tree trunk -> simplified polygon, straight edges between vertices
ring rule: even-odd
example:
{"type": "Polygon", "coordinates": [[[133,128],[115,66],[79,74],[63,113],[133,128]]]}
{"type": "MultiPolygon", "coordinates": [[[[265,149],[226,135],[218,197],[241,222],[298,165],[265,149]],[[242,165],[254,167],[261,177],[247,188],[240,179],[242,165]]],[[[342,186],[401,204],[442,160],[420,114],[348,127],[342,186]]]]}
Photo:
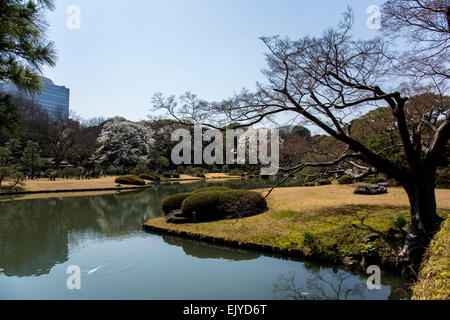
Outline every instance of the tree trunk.
{"type": "Polygon", "coordinates": [[[409,225],[405,243],[403,248],[398,257],[398,263],[401,265],[404,278],[416,278],[418,273],[423,256],[435,233],[439,231],[440,225],[443,219],[438,216],[436,210],[435,187],[435,173],[429,173],[427,174],[415,174],[413,182],[403,186],[407,193],[410,204],[410,209],[411,221],[409,225]]]}

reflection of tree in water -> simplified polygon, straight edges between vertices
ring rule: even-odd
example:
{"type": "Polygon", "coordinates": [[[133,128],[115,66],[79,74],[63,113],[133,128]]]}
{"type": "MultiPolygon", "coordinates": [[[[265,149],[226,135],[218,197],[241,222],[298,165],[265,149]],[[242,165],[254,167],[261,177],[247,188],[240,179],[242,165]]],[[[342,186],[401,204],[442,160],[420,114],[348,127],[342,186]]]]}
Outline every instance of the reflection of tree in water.
{"type": "Polygon", "coordinates": [[[327,280],[322,272],[313,272],[314,277],[307,279],[305,287],[298,286],[295,281],[297,276],[296,272],[292,271],[287,273],[286,275],[280,274],[277,281],[273,286],[273,291],[274,295],[277,299],[290,300],[304,300],[308,299],[315,300],[346,300],[350,298],[363,298],[365,283],[356,283],[353,281],[346,281],[351,279],[355,276],[341,270],[339,270],[324,274],[327,276],[331,276],[331,280],[327,280]]]}
{"type": "Polygon", "coordinates": [[[198,258],[204,259],[209,258],[219,259],[219,258],[236,261],[249,260],[257,259],[262,255],[257,252],[253,251],[241,250],[224,246],[210,244],[202,242],[189,239],[183,239],[172,236],[163,235],[162,238],[167,244],[182,247],[184,252],[188,255],[198,258]]]}
{"type": "MultiPolygon", "coordinates": [[[[53,198],[0,202],[0,267],[7,276],[27,276],[48,274],[53,266],[67,261],[69,254],[69,245],[74,246],[87,239],[101,239],[109,237],[116,237],[142,231],[142,224],[145,220],[162,215],[161,205],[162,199],[175,193],[186,192],[210,185],[203,181],[198,183],[155,186],[145,191],[126,192],[97,196],[85,196],[61,198],[57,197],[53,198]]],[[[221,185],[227,185],[234,188],[255,188],[262,185],[256,181],[233,181],[217,183],[221,185]]],[[[197,251],[192,247],[187,249],[200,256],[206,252],[205,247],[197,251]]],[[[228,256],[223,252],[223,257],[228,256]]],[[[246,257],[251,259],[256,257],[246,257]]]]}
{"type": "Polygon", "coordinates": [[[2,204],[0,216],[0,268],[4,269],[4,273],[9,276],[24,276],[48,274],[51,269],[55,264],[67,261],[68,257],[68,242],[66,225],[60,214],[62,210],[60,203],[53,201],[49,201],[46,207],[36,206],[32,201],[20,201],[18,202],[2,204]]]}
{"type": "MultiPolygon", "coordinates": [[[[326,299],[334,300],[357,299],[363,299],[365,293],[368,293],[366,283],[368,275],[364,273],[352,274],[340,269],[336,266],[333,266],[325,268],[319,264],[311,261],[304,261],[303,265],[309,277],[311,275],[314,277],[306,279],[306,285],[299,285],[296,281],[297,272],[290,272],[286,274],[280,274],[277,281],[273,285],[273,293],[276,298],[281,299],[289,299],[302,300],[309,299],[313,300],[326,299]]],[[[381,273],[382,285],[390,287],[389,300],[397,300],[410,299],[411,295],[411,285],[406,282],[399,276],[388,273],[381,273]]]]}

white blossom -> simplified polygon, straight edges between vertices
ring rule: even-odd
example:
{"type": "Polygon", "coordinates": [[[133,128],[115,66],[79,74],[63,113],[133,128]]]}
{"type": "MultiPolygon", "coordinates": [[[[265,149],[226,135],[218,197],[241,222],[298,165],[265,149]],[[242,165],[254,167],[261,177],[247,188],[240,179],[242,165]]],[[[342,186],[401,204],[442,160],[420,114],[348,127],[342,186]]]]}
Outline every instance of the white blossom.
{"type": "Polygon", "coordinates": [[[99,147],[94,154],[92,160],[103,167],[107,167],[112,166],[121,168],[132,167],[139,163],[146,163],[148,152],[150,147],[154,142],[152,130],[140,123],[136,123],[120,118],[113,118],[105,124],[98,138],[99,147]]]}

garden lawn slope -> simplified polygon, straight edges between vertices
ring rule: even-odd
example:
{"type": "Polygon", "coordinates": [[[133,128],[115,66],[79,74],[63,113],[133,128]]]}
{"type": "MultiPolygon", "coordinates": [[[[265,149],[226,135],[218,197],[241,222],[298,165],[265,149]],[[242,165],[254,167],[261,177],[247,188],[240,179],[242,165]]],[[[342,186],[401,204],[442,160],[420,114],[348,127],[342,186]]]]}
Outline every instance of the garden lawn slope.
{"type": "Polygon", "coordinates": [[[442,225],[441,230],[435,236],[425,256],[420,273],[419,274],[418,281],[413,288],[413,299],[418,300],[450,300],[450,221],[448,218],[442,225]]]}

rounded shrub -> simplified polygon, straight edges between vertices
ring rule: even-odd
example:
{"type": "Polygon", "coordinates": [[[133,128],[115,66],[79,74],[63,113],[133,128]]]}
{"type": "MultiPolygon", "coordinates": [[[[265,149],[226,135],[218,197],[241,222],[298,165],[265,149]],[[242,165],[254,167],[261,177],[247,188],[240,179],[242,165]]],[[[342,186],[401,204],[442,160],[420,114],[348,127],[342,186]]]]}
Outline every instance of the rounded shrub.
{"type": "Polygon", "coordinates": [[[152,179],[151,175],[147,174],[139,174],[139,177],[144,180],[148,180],[151,181],[151,177],[152,179]]]}
{"type": "Polygon", "coordinates": [[[161,175],[165,178],[171,178],[172,176],[172,174],[167,172],[166,172],[161,175]]]}
{"type": "Polygon", "coordinates": [[[182,215],[190,219],[205,221],[207,217],[212,218],[217,214],[217,206],[219,198],[219,192],[215,191],[205,191],[203,192],[198,192],[187,197],[183,202],[181,206],[182,215]]]}
{"type": "Polygon", "coordinates": [[[353,178],[351,176],[347,175],[344,175],[337,179],[337,180],[339,184],[349,184],[353,183],[353,178]]]}
{"type": "Polygon", "coordinates": [[[401,215],[399,216],[398,216],[392,221],[392,225],[397,228],[402,229],[408,224],[408,220],[402,215],[401,215]]]}
{"type": "Polygon", "coordinates": [[[202,192],[206,192],[213,191],[211,192],[225,191],[229,191],[233,190],[229,188],[224,186],[213,186],[211,187],[207,187],[198,189],[192,192],[192,194],[200,193],[202,192]]]}
{"type": "Polygon", "coordinates": [[[183,216],[184,216],[195,221],[208,221],[220,219],[229,219],[250,216],[262,213],[267,209],[267,205],[266,201],[259,193],[242,190],[230,190],[226,191],[208,190],[205,191],[193,193],[183,201],[181,208],[183,216]]]}
{"type": "Polygon", "coordinates": [[[264,212],[268,209],[266,200],[260,193],[244,190],[231,190],[233,191],[224,192],[219,194],[218,212],[222,214],[226,219],[244,217],[256,215],[264,212]]]}
{"type": "Polygon", "coordinates": [[[180,178],[180,174],[179,173],[175,173],[171,176],[174,178],[180,178]]]}
{"type": "Polygon", "coordinates": [[[137,176],[133,175],[124,175],[116,178],[115,181],[117,183],[127,185],[144,185],[146,184],[144,180],[137,176]]]}
{"type": "Polygon", "coordinates": [[[171,211],[181,209],[181,206],[183,202],[191,193],[180,193],[178,194],[172,195],[164,199],[162,203],[162,207],[163,211],[166,215],[170,213],[171,211]]]}

